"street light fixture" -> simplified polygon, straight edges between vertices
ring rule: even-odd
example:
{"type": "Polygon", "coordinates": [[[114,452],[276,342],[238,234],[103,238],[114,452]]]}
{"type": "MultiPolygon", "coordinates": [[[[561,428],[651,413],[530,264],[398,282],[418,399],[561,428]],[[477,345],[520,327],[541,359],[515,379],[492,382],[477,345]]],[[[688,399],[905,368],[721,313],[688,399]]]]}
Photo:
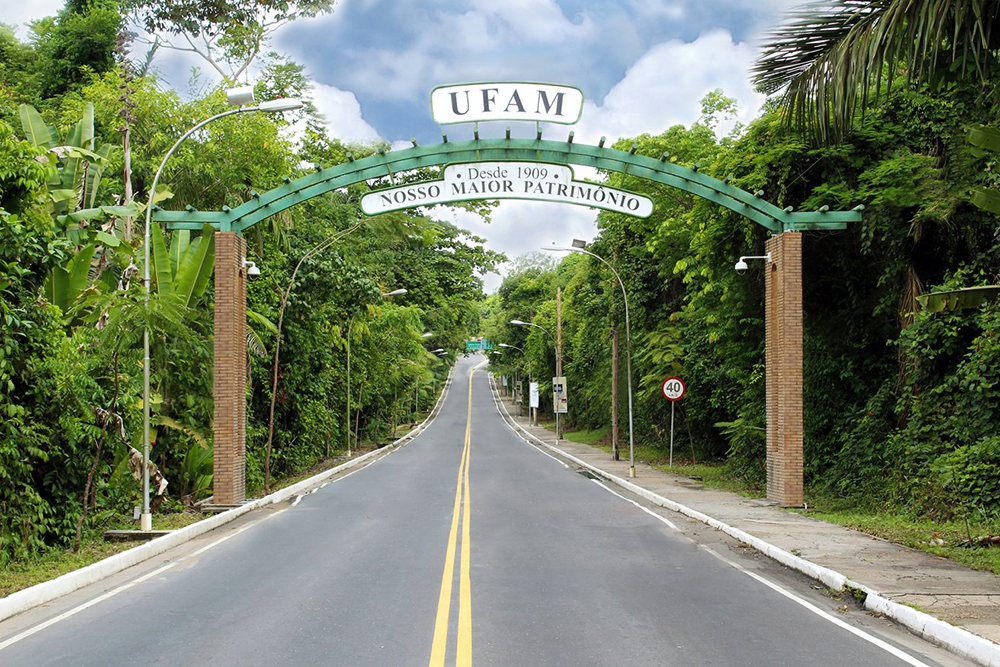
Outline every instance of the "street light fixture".
{"type": "MultiPolygon", "coordinates": [[[[155,174],[149,192],[145,215],[144,246],[144,273],[143,280],[145,295],[145,300],[148,306],[151,279],[150,268],[151,216],[158,182],[168,160],[184,140],[203,127],[214,121],[230,115],[259,111],[264,112],[281,112],[300,108],[304,105],[300,100],[291,98],[267,101],[255,106],[243,106],[254,102],[252,87],[247,86],[227,91],[227,99],[230,106],[241,105],[236,108],[216,114],[198,123],[183,134],[172,146],[162,160],[155,174]]],[[[144,531],[152,530],[152,523],[149,500],[150,406],[150,360],[149,331],[148,326],[144,326],[143,337],[144,358],[143,363],[143,505],[140,517],[140,528],[144,531]]]]}
{"type": "Polygon", "coordinates": [[[436,335],[432,332],[423,332],[425,333],[421,334],[421,338],[430,338],[436,335]]]}
{"type": "Polygon", "coordinates": [[[535,323],[529,322],[524,321],[516,319],[510,320],[510,324],[521,326],[526,326],[540,329],[550,336],[552,335],[547,329],[535,323]]]}
{"type": "Polygon", "coordinates": [[[612,265],[603,258],[593,252],[586,250],[586,242],[575,238],[570,247],[543,247],[541,250],[561,252],[559,251],[579,252],[595,258],[601,262],[611,270],[619,285],[623,295],[625,307],[626,339],[627,352],[626,356],[627,370],[627,380],[629,423],[629,444],[630,464],[629,473],[630,477],[635,478],[633,411],[632,386],[630,328],[629,312],[627,294],[624,284],[619,275],[612,265]]]}
{"type": "Polygon", "coordinates": [[[381,296],[384,298],[395,296],[403,295],[408,293],[408,290],[404,288],[400,288],[386,293],[382,293],[381,296]]]}

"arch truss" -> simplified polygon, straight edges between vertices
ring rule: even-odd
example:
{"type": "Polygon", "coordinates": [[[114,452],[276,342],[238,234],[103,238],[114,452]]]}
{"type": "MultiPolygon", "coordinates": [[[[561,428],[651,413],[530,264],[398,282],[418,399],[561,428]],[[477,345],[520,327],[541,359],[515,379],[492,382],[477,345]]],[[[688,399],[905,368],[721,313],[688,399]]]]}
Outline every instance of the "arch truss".
{"type": "MultiPolygon", "coordinates": [[[[364,181],[389,176],[415,169],[453,164],[498,161],[525,161],[584,166],[638,177],[682,190],[725,207],[759,224],[772,232],[845,229],[847,223],[861,221],[861,210],[796,212],[790,207],[782,209],[763,199],[763,192],[751,193],[692,168],[671,164],[666,153],[658,159],[635,154],[635,148],[627,152],[605,147],[603,138],[597,146],[572,143],[572,133],[566,142],[537,139],[488,139],[449,143],[445,135],[443,143],[379,153],[324,169],[317,167],[313,173],[294,180],[286,178],[284,184],[265,193],[254,193],[250,200],[234,208],[225,207],[219,212],[198,211],[190,207],[183,211],[155,210],[153,218],[171,229],[200,230],[206,223],[219,231],[240,233],[267,218],[298,204],[331,191],[364,181]]],[[[493,199],[488,195],[469,199],[493,199]]]]}

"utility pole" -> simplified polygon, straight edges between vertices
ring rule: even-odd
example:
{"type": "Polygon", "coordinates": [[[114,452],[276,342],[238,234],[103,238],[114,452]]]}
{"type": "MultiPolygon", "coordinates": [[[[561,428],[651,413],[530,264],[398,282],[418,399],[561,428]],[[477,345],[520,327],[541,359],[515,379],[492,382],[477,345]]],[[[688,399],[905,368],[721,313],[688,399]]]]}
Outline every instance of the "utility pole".
{"type": "MultiPolygon", "coordinates": [[[[556,377],[562,377],[561,338],[561,287],[557,287],[557,295],[556,302],[557,314],[556,337],[556,377]]],[[[557,411],[555,415],[556,419],[556,436],[557,440],[562,439],[563,435],[562,424],[560,413],[557,411]]],[[[557,410],[559,406],[554,406],[557,410]]]]}
{"type": "Polygon", "coordinates": [[[612,328],[612,340],[611,403],[612,438],[613,456],[613,460],[617,461],[620,460],[619,451],[619,416],[618,412],[619,370],[618,356],[619,342],[619,329],[616,323],[612,328]]]}

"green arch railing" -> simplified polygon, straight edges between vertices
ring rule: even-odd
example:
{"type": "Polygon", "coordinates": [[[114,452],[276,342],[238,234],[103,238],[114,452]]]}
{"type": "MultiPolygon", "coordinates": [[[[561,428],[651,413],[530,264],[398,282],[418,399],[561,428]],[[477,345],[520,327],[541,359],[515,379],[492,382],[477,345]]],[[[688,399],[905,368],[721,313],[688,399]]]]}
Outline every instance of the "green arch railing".
{"type": "Polygon", "coordinates": [[[333,190],[371,179],[419,168],[460,163],[495,161],[531,161],[586,166],[636,176],[685,191],[723,206],[759,224],[773,232],[844,229],[847,223],[861,221],[861,208],[843,211],[794,212],[790,208],[782,209],[753,194],[696,170],[670,163],[666,155],[658,159],[604,147],[602,142],[597,146],[539,139],[478,139],[473,141],[449,142],[380,153],[317,171],[295,180],[287,179],[283,185],[254,197],[237,207],[211,212],[189,209],[182,211],[154,210],[153,218],[173,229],[201,229],[206,223],[221,231],[241,232],[269,217],[295,205],[333,190]]]}

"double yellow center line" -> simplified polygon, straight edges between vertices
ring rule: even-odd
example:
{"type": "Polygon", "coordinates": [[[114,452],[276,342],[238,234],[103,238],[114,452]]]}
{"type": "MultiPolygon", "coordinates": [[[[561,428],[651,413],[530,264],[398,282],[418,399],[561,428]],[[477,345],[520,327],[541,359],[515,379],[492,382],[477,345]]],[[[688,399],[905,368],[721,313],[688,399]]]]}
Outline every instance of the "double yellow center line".
{"type": "Polygon", "coordinates": [[[459,529],[461,523],[461,544],[459,586],[459,596],[456,667],[472,667],[472,628],[470,563],[471,559],[470,532],[471,511],[469,481],[469,468],[471,445],[472,403],[472,380],[477,368],[472,368],[469,373],[468,407],[464,446],[457,481],[453,513],[439,598],[429,667],[444,667],[446,658],[456,553],[459,529]]]}

